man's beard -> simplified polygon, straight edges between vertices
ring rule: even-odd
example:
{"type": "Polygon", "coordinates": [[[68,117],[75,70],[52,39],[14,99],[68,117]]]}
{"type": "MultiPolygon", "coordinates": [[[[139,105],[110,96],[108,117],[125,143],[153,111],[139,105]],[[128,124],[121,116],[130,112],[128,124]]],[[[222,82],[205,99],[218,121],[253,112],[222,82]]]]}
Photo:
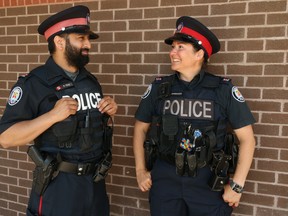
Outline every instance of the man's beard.
{"type": "Polygon", "coordinates": [[[66,57],[67,62],[69,65],[70,66],[77,67],[79,70],[79,68],[83,68],[85,65],[89,63],[89,56],[87,55],[82,55],[82,51],[85,50],[89,51],[90,50],[86,48],[82,49],[78,49],[70,44],[70,40],[68,39],[66,39],[65,57],[66,57]]]}

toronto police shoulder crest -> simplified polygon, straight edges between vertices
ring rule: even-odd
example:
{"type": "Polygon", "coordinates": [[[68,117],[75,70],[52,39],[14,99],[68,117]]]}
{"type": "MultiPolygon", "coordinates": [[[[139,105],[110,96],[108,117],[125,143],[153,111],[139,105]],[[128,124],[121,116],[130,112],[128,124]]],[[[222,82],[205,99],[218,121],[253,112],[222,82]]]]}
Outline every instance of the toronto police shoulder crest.
{"type": "Polygon", "coordinates": [[[15,87],[14,87],[9,96],[8,103],[11,106],[13,106],[17,104],[20,100],[22,98],[23,92],[21,88],[22,87],[17,86],[15,87]]]}
{"type": "Polygon", "coordinates": [[[231,92],[234,99],[238,101],[239,102],[245,102],[245,99],[239,90],[236,86],[233,86],[232,88],[232,92],[231,92]]]}
{"type": "Polygon", "coordinates": [[[144,93],[141,98],[144,99],[148,97],[152,89],[152,84],[150,84],[147,88],[145,92],[144,93]]]}

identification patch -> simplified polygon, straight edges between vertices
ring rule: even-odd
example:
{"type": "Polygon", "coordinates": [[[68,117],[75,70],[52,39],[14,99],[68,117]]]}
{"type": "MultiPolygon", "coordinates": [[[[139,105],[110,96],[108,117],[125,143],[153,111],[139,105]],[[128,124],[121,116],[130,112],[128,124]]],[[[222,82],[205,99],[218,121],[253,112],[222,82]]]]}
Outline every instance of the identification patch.
{"type": "Polygon", "coordinates": [[[150,93],[152,88],[152,84],[150,84],[142,96],[142,99],[144,99],[148,97],[150,93]]]}
{"type": "Polygon", "coordinates": [[[19,102],[22,97],[23,93],[22,89],[18,86],[14,88],[11,92],[9,96],[8,103],[10,106],[14,106],[15,105],[19,102]]]}
{"type": "Polygon", "coordinates": [[[233,98],[239,102],[245,102],[245,99],[239,90],[236,86],[233,86],[232,90],[232,94],[233,98]]]}
{"type": "Polygon", "coordinates": [[[188,99],[176,99],[174,100],[165,100],[163,108],[163,115],[168,114],[176,115],[180,118],[193,119],[197,119],[214,120],[214,102],[209,100],[188,99]]]}

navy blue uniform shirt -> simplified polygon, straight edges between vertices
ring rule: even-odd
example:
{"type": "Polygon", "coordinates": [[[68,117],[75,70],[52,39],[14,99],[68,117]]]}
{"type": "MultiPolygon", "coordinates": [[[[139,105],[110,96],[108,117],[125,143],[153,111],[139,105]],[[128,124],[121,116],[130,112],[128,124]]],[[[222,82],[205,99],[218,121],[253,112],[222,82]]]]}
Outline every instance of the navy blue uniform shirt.
{"type": "Polygon", "coordinates": [[[64,70],[55,63],[51,56],[47,61],[45,65],[39,67],[31,71],[28,75],[20,77],[12,89],[8,101],[5,111],[0,122],[0,134],[16,123],[27,120],[31,120],[51,110],[57,101],[63,97],[71,97],[78,101],[78,109],[76,115],[71,116],[61,122],[55,124],[36,139],[36,143],[42,151],[53,152],[59,152],[58,140],[54,133],[66,133],[69,135],[69,126],[75,125],[72,129],[76,135],[72,138],[75,146],[64,146],[59,151],[71,154],[93,153],[89,157],[99,158],[102,154],[102,138],[103,132],[101,119],[102,115],[96,107],[103,96],[101,87],[96,78],[84,68],[80,69],[77,77],[74,82],[65,74],[64,70]],[[85,117],[89,111],[90,118],[89,129],[85,129],[85,117]],[[81,137],[84,133],[90,135],[89,139],[86,137],[81,137]],[[79,146],[79,143],[84,143],[84,146],[79,146]],[[61,124],[65,125],[59,126],[61,124]],[[57,127],[59,128],[57,132],[57,127]]]}
{"type": "Polygon", "coordinates": [[[230,123],[232,128],[236,129],[255,123],[255,120],[243,97],[237,87],[232,84],[230,79],[220,77],[208,74],[207,72],[201,71],[190,83],[179,79],[178,73],[165,77],[156,78],[154,82],[149,85],[143,96],[135,115],[136,119],[143,122],[151,123],[152,119],[152,116],[156,115],[171,114],[178,115],[178,118],[194,122],[199,120],[203,121],[207,120],[210,121],[225,120],[230,123]],[[160,84],[167,80],[172,80],[171,96],[162,100],[158,99],[159,95],[158,91],[160,84]],[[213,87],[207,91],[211,82],[206,82],[211,76],[219,78],[219,84],[217,87],[213,87]]]}

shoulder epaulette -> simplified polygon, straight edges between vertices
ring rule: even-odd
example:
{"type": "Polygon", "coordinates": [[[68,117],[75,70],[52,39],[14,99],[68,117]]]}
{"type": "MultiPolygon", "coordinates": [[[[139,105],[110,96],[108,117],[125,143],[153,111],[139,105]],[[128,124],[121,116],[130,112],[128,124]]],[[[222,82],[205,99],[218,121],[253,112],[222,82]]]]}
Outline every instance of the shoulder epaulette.
{"type": "Polygon", "coordinates": [[[224,77],[214,75],[210,73],[206,72],[202,84],[203,87],[213,88],[217,88],[220,84],[228,84],[231,80],[231,79],[224,77]]]}
{"type": "Polygon", "coordinates": [[[23,83],[32,76],[31,75],[30,73],[25,73],[27,74],[23,74],[19,75],[18,79],[18,83],[23,83]]]}
{"type": "Polygon", "coordinates": [[[226,77],[221,77],[222,79],[220,81],[221,84],[227,84],[231,82],[231,79],[226,77]]]}
{"type": "Polygon", "coordinates": [[[174,76],[176,75],[169,75],[167,76],[162,76],[156,77],[153,83],[156,84],[160,84],[166,82],[172,82],[174,80],[174,76]]]}
{"type": "Polygon", "coordinates": [[[203,79],[202,84],[203,87],[212,88],[216,88],[218,87],[220,83],[220,79],[222,79],[218,76],[214,75],[207,72],[206,71],[203,79]]]}

